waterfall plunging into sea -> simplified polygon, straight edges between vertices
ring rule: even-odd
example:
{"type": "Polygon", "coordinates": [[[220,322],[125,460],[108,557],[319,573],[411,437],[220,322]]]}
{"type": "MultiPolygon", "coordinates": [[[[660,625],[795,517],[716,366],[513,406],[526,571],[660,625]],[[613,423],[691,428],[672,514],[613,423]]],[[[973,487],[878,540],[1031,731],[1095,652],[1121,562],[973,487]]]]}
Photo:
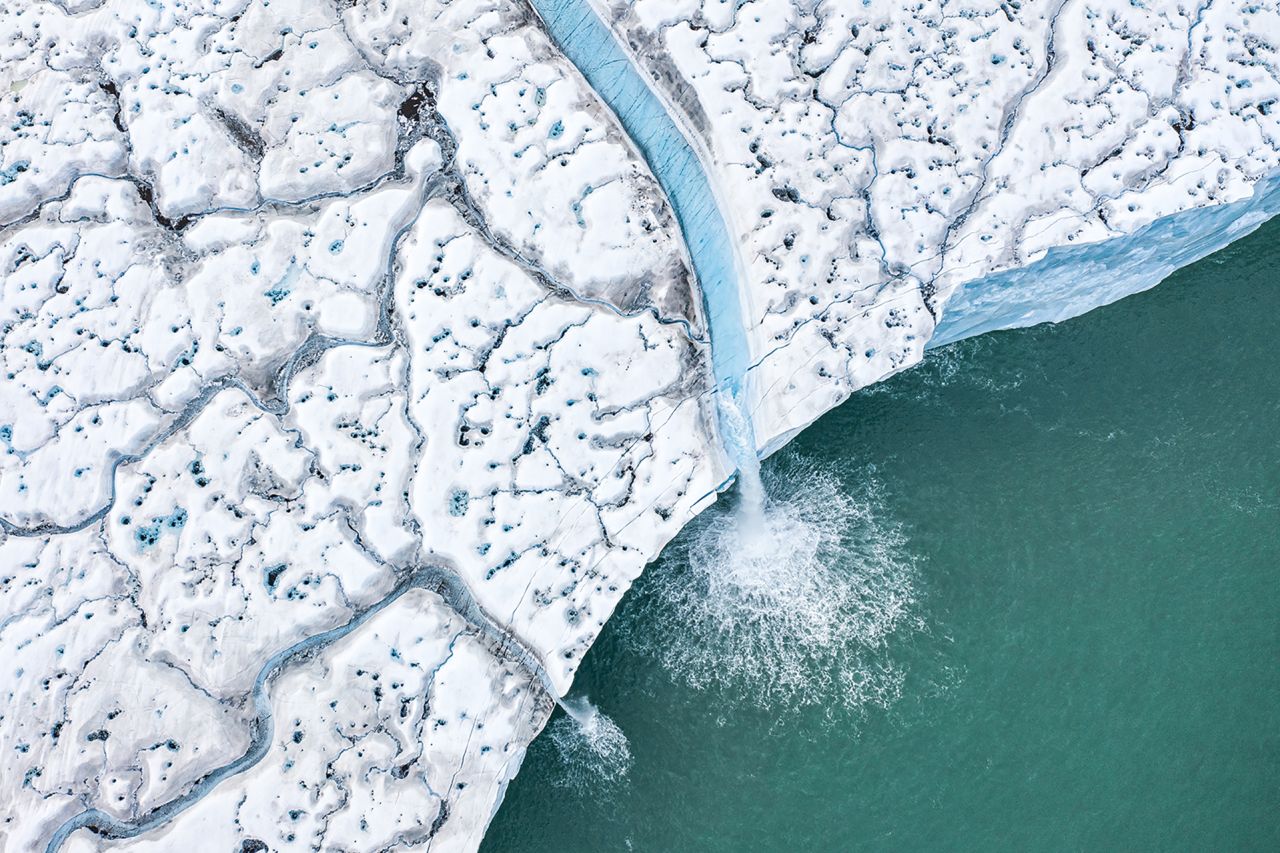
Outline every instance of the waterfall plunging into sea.
{"type": "MultiPolygon", "coordinates": [[[[770,708],[819,704],[852,708],[893,701],[902,676],[883,652],[887,637],[915,621],[914,568],[898,526],[884,520],[873,471],[860,481],[846,483],[830,471],[790,458],[762,473],[749,414],[740,408],[752,355],[743,312],[739,263],[731,233],[698,153],[698,145],[637,70],[612,32],[585,0],[533,0],[553,39],[611,108],[644,157],[665,192],[680,225],[706,308],[724,452],[738,473],[734,495],[703,513],[640,578],[629,615],[652,610],[646,630],[628,631],[629,624],[645,624],[644,618],[629,620],[619,629],[635,645],[659,658],[673,675],[699,686],[720,686],[770,708]]],[[[571,783],[624,776],[631,756],[620,729],[588,704],[574,710],[571,701],[549,731],[571,783]]]]}
{"type": "Polygon", "coordinates": [[[726,451],[737,468],[738,504],[738,525],[740,534],[744,537],[752,537],[762,531],[764,519],[765,495],[760,465],[750,418],[736,398],[723,392],[718,395],[720,410],[720,424],[724,432],[723,441],[726,451]]]}
{"type": "Polygon", "coordinates": [[[843,721],[871,706],[887,706],[899,696],[903,674],[892,658],[889,638],[921,627],[914,588],[915,564],[900,527],[887,518],[874,468],[868,467],[847,478],[784,450],[762,471],[751,441],[749,420],[726,394],[721,414],[726,451],[739,467],[735,491],[696,520],[641,577],[619,629],[628,644],[659,661],[672,676],[698,688],[722,691],[735,700],[780,713],[818,704],[843,721]]]}
{"type": "Polygon", "coordinates": [[[565,715],[552,722],[548,729],[548,735],[560,757],[562,773],[555,782],[565,787],[585,789],[616,782],[625,777],[630,768],[632,757],[626,736],[613,720],[601,712],[585,697],[564,698],[559,704],[565,715]]]}
{"type": "Polygon", "coordinates": [[[751,601],[765,602],[773,590],[776,578],[771,577],[778,563],[775,552],[781,543],[777,537],[785,532],[776,526],[779,516],[776,506],[773,516],[768,513],[767,498],[749,417],[735,398],[722,393],[720,421],[725,432],[726,449],[737,466],[737,497],[735,511],[728,523],[732,529],[734,541],[721,541],[722,546],[737,545],[734,553],[716,561],[719,577],[711,579],[717,593],[729,600],[740,599],[744,605],[751,601]]]}

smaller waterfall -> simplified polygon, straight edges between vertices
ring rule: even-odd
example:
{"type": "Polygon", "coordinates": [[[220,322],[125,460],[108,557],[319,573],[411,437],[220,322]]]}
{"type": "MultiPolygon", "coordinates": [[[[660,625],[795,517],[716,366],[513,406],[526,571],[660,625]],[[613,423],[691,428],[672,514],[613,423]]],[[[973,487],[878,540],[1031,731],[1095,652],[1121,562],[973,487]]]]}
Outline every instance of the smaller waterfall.
{"type": "Polygon", "coordinates": [[[585,789],[619,781],[629,773],[632,759],[628,740],[618,725],[584,697],[561,699],[559,704],[565,715],[554,721],[548,728],[548,736],[559,754],[562,764],[562,772],[556,781],[563,787],[585,789]]]}

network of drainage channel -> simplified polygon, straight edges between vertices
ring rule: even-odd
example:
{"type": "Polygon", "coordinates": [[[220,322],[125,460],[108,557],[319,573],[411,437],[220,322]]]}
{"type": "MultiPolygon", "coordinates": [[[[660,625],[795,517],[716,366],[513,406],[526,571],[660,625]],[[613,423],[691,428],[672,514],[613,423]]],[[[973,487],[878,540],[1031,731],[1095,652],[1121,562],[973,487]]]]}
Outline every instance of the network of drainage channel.
{"type": "MultiPolygon", "coordinates": [[[[798,524],[804,539],[823,542],[815,522],[788,502],[770,503],[766,497],[750,419],[739,406],[749,354],[739,301],[739,265],[715,196],[696,153],[667,110],[637,72],[611,31],[584,0],[532,0],[553,38],[615,112],[653,169],[677,216],[702,293],[709,323],[724,450],[737,467],[737,520],[724,521],[701,538],[714,554],[706,562],[714,577],[711,600],[714,607],[732,612],[795,614],[798,597],[811,597],[826,562],[816,548],[808,561],[792,562],[791,583],[778,570],[782,542],[789,547],[798,524]]],[[[260,761],[270,740],[271,716],[266,690],[273,677],[292,658],[341,639],[409,588],[453,581],[426,566],[403,580],[395,592],[348,623],[282,651],[263,666],[253,689],[258,716],[253,727],[254,745],[244,755],[206,775],[188,794],[163,805],[136,822],[120,821],[91,808],[62,823],[48,843],[46,853],[56,853],[73,832],[86,827],[111,838],[136,837],[164,823],[193,804],[227,778],[242,772],[260,761]]],[[[547,734],[560,751],[572,782],[616,781],[626,775],[631,763],[630,745],[619,727],[582,695],[557,701],[565,716],[553,722],[547,734]]],[[[791,634],[799,626],[781,620],[765,632],[791,634]]],[[[482,615],[471,614],[474,623],[495,630],[482,615]]],[[[454,590],[466,612],[470,596],[454,590]]],[[[816,647],[827,648],[830,639],[818,635],[816,647]]],[[[77,529],[99,519],[105,510],[77,525],[77,529]]],[[[822,620],[809,620],[808,627],[825,625],[822,620]]],[[[358,342],[322,341],[321,346],[358,342]]],[[[807,653],[816,645],[800,643],[807,653]]],[[[31,530],[30,535],[59,531],[31,530]]]]}

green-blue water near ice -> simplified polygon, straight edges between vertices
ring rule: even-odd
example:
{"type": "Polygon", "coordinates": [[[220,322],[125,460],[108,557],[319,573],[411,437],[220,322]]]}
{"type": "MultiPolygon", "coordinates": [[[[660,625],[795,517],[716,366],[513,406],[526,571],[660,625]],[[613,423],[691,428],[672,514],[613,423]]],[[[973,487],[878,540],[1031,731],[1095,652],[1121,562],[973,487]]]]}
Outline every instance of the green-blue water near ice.
{"type": "MultiPolygon", "coordinates": [[[[557,721],[535,742],[487,836],[484,851],[1099,850],[1280,850],[1280,476],[1280,220],[1143,293],[1063,324],[986,335],[931,353],[925,363],[849,400],[765,464],[766,482],[799,519],[786,547],[803,566],[810,536],[829,565],[809,588],[829,594],[839,580],[858,593],[814,614],[825,632],[807,633],[785,617],[728,620],[707,569],[722,570],[714,531],[732,524],[728,500],[686,531],[630,592],[585,661],[576,685],[621,727],[631,742],[629,773],[610,782],[573,750],[557,721]],[[768,694],[771,674],[790,686],[768,694]]],[[[806,615],[804,598],[782,597],[791,614],[806,615]]],[[[796,570],[783,555],[777,562],[783,576],[796,570]]]]}

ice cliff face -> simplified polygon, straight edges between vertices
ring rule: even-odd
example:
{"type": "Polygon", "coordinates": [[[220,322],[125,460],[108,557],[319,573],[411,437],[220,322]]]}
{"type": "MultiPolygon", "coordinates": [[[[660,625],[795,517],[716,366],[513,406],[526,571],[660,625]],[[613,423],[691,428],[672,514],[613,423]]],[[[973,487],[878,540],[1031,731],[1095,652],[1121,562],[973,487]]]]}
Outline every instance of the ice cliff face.
{"type": "Polygon", "coordinates": [[[0,4],[0,445],[0,847],[7,849],[474,849],[520,759],[630,581],[730,475],[739,436],[726,433],[719,396],[736,395],[757,449],[769,451],[856,389],[919,361],[926,346],[999,327],[1064,318],[1136,290],[1255,226],[1280,208],[1280,17],[1274,3],[933,3],[647,0],[598,8],[562,0],[521,0],[196,0],[184,2],[65,1],[0,4]]]}

